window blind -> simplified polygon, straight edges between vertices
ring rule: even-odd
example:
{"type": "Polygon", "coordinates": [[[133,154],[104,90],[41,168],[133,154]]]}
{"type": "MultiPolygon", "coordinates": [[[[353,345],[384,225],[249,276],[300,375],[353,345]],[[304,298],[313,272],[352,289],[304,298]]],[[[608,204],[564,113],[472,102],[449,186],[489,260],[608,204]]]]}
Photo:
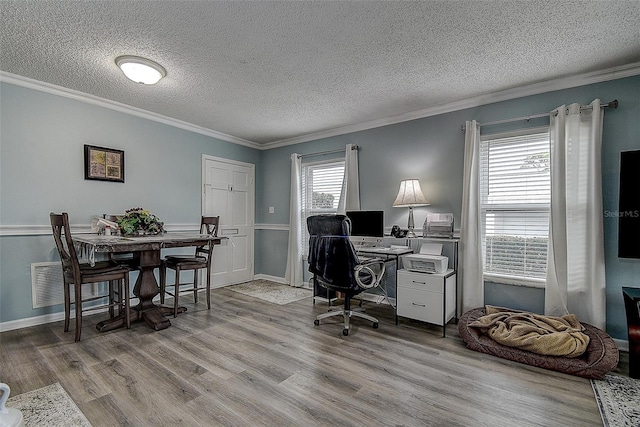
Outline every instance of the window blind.
{"type": "Polygon", "coordinates": [[[310,163],[302,165],[302,203],[301,222],[303,230],[302,234],[304,253],[305,258],[308,253],[309,235],[306,225],[307,217],[320,214],[335,214],[337,211],[338,203],[341,195],[344,176],[345,164],[344,159],[336,161],[335,159],[330,161],[310,163]]]}
{"type": "Polygon", "coordinates": [[[519,281],[544,282],[546,273],[550,195],[550,152],[548,131],[510,135],[498,137],[484,137],[481,144],[480,185],[481,194],[482,236],[484,271],[492,280],[508,282],[519,281]]]}

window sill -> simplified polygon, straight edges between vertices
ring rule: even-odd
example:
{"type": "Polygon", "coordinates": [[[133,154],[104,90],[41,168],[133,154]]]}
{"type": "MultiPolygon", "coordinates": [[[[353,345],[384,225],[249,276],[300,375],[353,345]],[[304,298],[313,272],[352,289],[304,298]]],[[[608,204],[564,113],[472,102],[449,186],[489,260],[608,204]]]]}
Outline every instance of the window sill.
{"type": "Polygon", "coordinates": [[[498,284],[502,284],[514,286],[529,287],[533,288],[546,289],[546,280],[542,279],[525,279],[517,277],[503,275],[493,274],[484,274],[483,277],[484,281],[498,284]]]}

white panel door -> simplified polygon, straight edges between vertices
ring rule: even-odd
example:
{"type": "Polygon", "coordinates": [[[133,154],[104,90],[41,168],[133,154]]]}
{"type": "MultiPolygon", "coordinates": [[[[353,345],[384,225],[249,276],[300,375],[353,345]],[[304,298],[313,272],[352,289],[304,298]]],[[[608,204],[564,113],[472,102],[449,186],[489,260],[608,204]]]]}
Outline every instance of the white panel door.
{"type": "Polygon", "coordinates": [[[210,216],[220,216],[219,236],[228,238],[215,248],[212,263],[212,286],[216,287],[253,280],[253,245],[254,223],[254,165],[207,156],[203,156],[203,215],[210,216]]]}

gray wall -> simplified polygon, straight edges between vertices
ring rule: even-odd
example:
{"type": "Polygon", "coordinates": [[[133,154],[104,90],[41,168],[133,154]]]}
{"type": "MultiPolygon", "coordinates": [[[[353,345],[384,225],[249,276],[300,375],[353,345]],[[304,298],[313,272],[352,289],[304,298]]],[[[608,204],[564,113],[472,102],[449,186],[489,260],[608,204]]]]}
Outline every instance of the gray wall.
{"type": "MultiPolygon", "coordinates": [[[[604,112],[603,161],[604,211],[617,212],[620,151],[640,148],[640,76],[627,78],[512,100],[301,144],[262,151],[252,149],[97,106],[5,83],[0,85],[0,226],[48,225],[47,213],[51,211],[69,211],[73,224],[88,224],[92,216],[108,211],[114,212],[140,205],[158,214],[169,224],[195,224],[200,214],[201,154],[207,154],[256,164],[256,223],[289,225],[290,154],[342,149],[349,143],[359,144],[362,209],[384,209],[386,225],[406,226],[407,210],[391,206],[402,178],[419,178],[431,206],[415,209],[416,225],[421,226],[428,212],[454,212],[458,229],[461,207],[464,134],[460,129],[465,120],[475,119],[484,122],[550,111],[562,104],[577,102],[585,104],[598,97],[604,102],[617,98],[621,108],[604,112]],[[83,180],[83,144],[125,149],[126,171],[124,184],[83,180]],[[268,206],[276,208],[273,214],[268,213],[268,206]]],[[[30,263],[57,260],[52,238],[48,236],[1,236],[0,241],[0,323],[61,311],[59,307],[35,310],[31,308],[30,263]]],[[[626,327],[620,287],[640,285],[640,260],[617,259],[617,218],[604,216],[607,277],[607,331],[616,338],[626,339],[626,327]]],[[[255,273],[283,277],[286,264],[287,230],[256,230],[255,241],[255,273]]],[[[487,303],[521,301],[524,308],[540,311],[540,292],[487,285],[487,303]]]]}
{"type": "MultiPolygon", "coordinates": [[[[49,225],[48,212],[68,211],[72,224],[89,225],[92,217],[107,212],[121,212],[132,207],[141,206],[157,214],[167,224],[198,224],[201,213],[201,155],[205,154],[257,164],[260,157],[260,151],[109,109],[38,91],[4,83],[0,87],[0,189],[1,193],[0,223],[3,227],[18,226],[49,225]],[[83,147],[84,143],[125,150],[125,183],[83,180],[83,147]]],[[[30,263],[59,260],[51,235],[35,236],[0,236],[0,323],[62,311],[60,306],[32,310],[30,263]]]]}
{"type": "MultiPolygon", "coordinates": [[[[256,221],[272,224],[289,224],[289,155],[294,152],[303,154],[343,148],[349,143],[359,144],[361,208],[385,210],[385,226],[396,224],[406,227],[407,210],[391,207],[401,179],[419,178],[425,195],[431,202],[431,206],[415,209],[415,219],[417,226],[422,224],[428,212],[453,212],[459,229],[462,193],[464,135],[461,128],[465,121],[475,119],[481,123],[551,111],[562,104],[578,103],[587,104],[597,97],[606,102],[617,98],[620,102],[618,110],[605,110],[602,161],[603,169],[604,211],[618,211],[619,155],[622,150],[640,149],[640,76],[627,78],[511,100],[388,126],[271,150],[263,153],[261,165],[264,172],[258,181],[260,198],[257,202],[256,221]],[[275,207],[275,214],[267,214],[268,205],[275,207]]],[[[626,339],[626,323],[621,292],[621,286],[640,286],[640,260],[618,259],[617,254],[617,218],[604,216],[607,281],[607,331],[616,338],[626,339]]],[[[485,291],[486,304],[504,305],[541,312],[544,304],[544,291],[539,289],[487,284],[485,291]]],[[[286,253],[281,256],[267,250],[256,253],[256,272],[283,277],[286,265],[286,253]]],[[[286,238],[286,232],[275,230],[261,230],[261,248],[279,247],[286,238]]],[[[483,128],[483,132],[495,133],[527,125],[524,121],[516,124],[483,128]]],[[[527,126],[540,126],[539,120],[527,126]]]]}

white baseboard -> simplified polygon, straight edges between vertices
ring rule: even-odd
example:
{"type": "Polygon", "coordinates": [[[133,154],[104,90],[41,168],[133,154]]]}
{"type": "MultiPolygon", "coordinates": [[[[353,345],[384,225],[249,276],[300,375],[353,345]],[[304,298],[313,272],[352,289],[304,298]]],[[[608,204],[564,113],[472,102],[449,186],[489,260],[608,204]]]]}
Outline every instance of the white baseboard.
{"type": "MultiPolygon", "coordinates": [[[[52,323],[64,320],[64,311],[44,315],[14,320],[15,321],[0,322],[0,332],[8,331],[51,323],[52,323]]],[[[103,309],[98,309],[83,313],[83,317],[99,313],[105,313],[109,310],[105,308],[103,309]]],[[[70,316],[72,323],[75,316],[75,310],[71,309],[70,316]]],[[[154,301],[159,304],[159,296],[155,296],[154,301]]],[[[133,305],[137,300],[134,296],[131,300],[133,305]]]]}
{"type": "Polygon", "coordinates": [[[255,275],[254,276],[254,280],[267,280],[283,284],[289,284],[284,278],[280,277],[263,274],[257,274],[255,275]]]}
{"type": "MultiPolygon", "coordinates": [[[[56,322],[64,319],[64,312],[54,313],[45,315],[21,319],[5,322],[0,323],[0,332],[4,332],[39,325],[56,322]]],[[[72,318],[76,314],[72,312],[72,318]]]]}
{"type": "Polygon", "coordinates": [[[629,345],[628,340],[622,340],[614,338],[613,339],[617,346],[619,350],[619,351],[623,351],[628,352],[629,350],[629,345]]]}
{"type": "MultiPolygon", "coordinates": [[[[64,320],[64,311],[38,316],[0,323],[0,332],[2,332],[35,326],[56,322],[64,320]]],[[[83,317],[99,313],[108,312],[107,308],[98,310],[94,310],[84,313],[83,317]]],[[[71,310],[70,318],[73,320],[75,317],[75,310],[71,310]]]]}

